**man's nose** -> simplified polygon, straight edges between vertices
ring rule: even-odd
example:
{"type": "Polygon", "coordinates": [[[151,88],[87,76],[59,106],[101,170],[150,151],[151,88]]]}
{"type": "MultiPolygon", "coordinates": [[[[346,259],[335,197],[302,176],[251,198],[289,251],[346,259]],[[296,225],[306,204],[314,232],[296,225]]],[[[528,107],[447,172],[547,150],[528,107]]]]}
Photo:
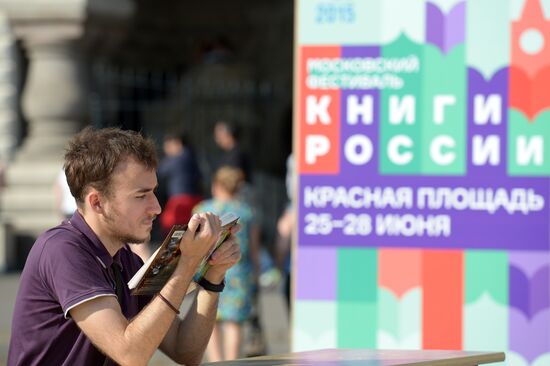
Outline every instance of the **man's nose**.
{"type": "Polygon", "coordinates": [[[153,195],[153,199],[152,212],[156,215],[158,216],[161,213],[162,209],[158,200],[156,196],[157,195],[153,195]]]}

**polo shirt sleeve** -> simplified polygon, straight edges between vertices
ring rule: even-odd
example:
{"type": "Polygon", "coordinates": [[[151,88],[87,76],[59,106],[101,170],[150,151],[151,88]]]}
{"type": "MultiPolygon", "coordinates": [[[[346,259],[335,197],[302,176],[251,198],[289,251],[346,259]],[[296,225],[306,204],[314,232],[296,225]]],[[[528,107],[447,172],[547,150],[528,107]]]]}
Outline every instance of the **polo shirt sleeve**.
{"type": "Polygon", "coordinates": [[[60,305],[65,317],[70,317],[69,310],[78,305],[101,296],[116,296],[107,273],[97,257],[83,248],[83,244],[78,242],[83,240],[76,235],[69,235],[58,233],[50,237],[44,244],[39,263],[39,269],[40,275],[46,287],[51,291],[51,295],[60,305]]]}

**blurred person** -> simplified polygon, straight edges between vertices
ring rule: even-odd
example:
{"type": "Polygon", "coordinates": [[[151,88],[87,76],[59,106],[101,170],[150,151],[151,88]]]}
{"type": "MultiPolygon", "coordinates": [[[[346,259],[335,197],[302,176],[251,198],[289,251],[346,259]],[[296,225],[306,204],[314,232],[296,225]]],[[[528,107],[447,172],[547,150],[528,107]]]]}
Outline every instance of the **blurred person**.
{"type": "Polygon", "coordinates": [[[291,304],[291,250],[292,236],[297,220],[294,206],[293,193],[293,184],[295,172],[293,155],[292,153],[287,157],[286,168],[286,180],[285,180],[288,202],[283,212],[277,222],[277,232],[275,250],[275,259],[276,265],[285,277],[284,291],[288,309],[290,310],[291,304]]]}
{"type": "Polygon", "coordinates": [[[277,222],[276,252],[275,259],[276,266],[284,276],[284,293],[288,308],[290,311],[291,300],[290,296],[291,274],[291,255],[290,257],[291,249],[292,232],[296,221],[296,216],[294,211],[290,205],[284,211],[279,218],[277,222]]]}
{"type": "Polygon", "coordinates": [[[251,207],[245,202],[239,199],[239,190],[243,183],[245,177],[240,169],[233,167],[226,166],[220,168],[214,175],[212,185],[212,199],[206,200],[195,207],[194,212],[210,211],[222,216],[225,212],[232,212],[240,217],[239,222],[242,227],[241,231],[237,234],[241,247],[241,260],[226,273],[226,287],[220,298],[216,322],[207,349],[207,357],[211,362],[238,358],[241,348],[243,324],[250,318],[252,310],[259,272],[259,229],[254,221],[254,217],[251,207]]]}
{"type": "Polygon", "coordinates": [[[161,231],[161,235],[164,236],[168,233],[173,225],[186,223],[190,219],[193,207],[203,199],[200,188],[201,184],[201,174],[193,151],[187,141],[185,135],[167,134],[164,139],[163,144],[163,149],[165,156],[161,161],[158,171],[160,197],[163,210],[160,216],[161,231]]]}
{"type": "Polygon", "coordinates": [[[200,56],[202,64],[207,65],[226,64],[234,62],[234,49],[229,39],[222,35],[219,35],[214,38],[202,43],[200,51],[200,56]]]}
{"type": "Polygon", "coordinates": [[[216,143],[221,150],[221,154],[214,164],[214,173],[210,174],[213,176],[216,171],[222,167],[228,166],[240,169],[244,176],[244,181],[239,190],[239,199],[246,202],[256,213],[259,216],[262,212],[258,209],[259,205],[256,195],[256,191],[252,182],[252,176],[250,160],[247,154],[241,149],[239,141],[240,134],[240,130],[235,123],[223,120],[219,120],[215,125],[214,130],[214,139],[216,143]]]}
{"type": "Polygon", "coordinates": [[[241,148],[239,144],[240,131],[236,124],[221,120],[216,123],[214,129],[214,139],[218,147],[223,151],[217,163],[215,169],[216,170],[224,166],[229,166],[238,168],[242,170],[246,182],[252,182],[250,162],[248,156],[241,148]]]}
{"type": "Polygon", "coordinates": [[[77,202],[77,210],[70,219],[40,235],[32,247],[21,275],[14,310],[7,365],[145,365],[158,347],[178,364],[198,365],[201,361],[214,324],[219,296],[227,270],[239,261],[240,251],[236,237],[237,227],[211,258],[211,266],[185,319],[178,317],[180,306],[199,263],[216,241],[221,229],[219,217],[209,212],[193,215],[179,245],[181,255],[176,270],[156,296],[131,296],[126,284],[143,263],[129,248],[129,244],[148,241],[154,218],[162,211],[153,190],[157,185],[156,169],[157,159],[153,142],[136,132],[110,128],[98,130],[86,128],[71,139],[65,154],[64,168],[70,189],[77,202]]]}

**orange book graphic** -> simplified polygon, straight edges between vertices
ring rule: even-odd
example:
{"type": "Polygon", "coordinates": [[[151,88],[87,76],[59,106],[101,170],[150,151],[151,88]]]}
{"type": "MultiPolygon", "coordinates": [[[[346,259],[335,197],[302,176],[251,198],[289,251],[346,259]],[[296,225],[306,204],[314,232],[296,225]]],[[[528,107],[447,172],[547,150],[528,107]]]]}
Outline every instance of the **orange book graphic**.
{"type": "Polygon", "coordinates": [[[425,250],[422,257],[423,265],[422,281],[423,295],[423,349],[462,349],[463,298],[464,288],[463,280],[464,264],[463,251],[425,250]]]}
{"type": "Polygon", "coordinates": [[[530,120],[534,120],[537,114],[550,106],[550,95],[547,91],[550,80],[550,21],[545,19],[539,0],[527,0],[519,20],[511,23],[511,56],[509,90],[510,106],[523,112],[530,120]]]}

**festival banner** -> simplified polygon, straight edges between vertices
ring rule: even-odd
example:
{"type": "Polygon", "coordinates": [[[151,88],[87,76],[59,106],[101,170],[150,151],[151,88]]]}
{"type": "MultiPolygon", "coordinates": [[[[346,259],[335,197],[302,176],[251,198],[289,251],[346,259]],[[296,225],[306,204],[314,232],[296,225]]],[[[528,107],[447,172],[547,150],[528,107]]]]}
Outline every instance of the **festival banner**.
{"type": "Polygon", "coordinates": [[[507,352],[507,365],[550,365],[550,103],[550,17],[550,1],[530,0],[430,0],[297,0],[295,104],[298,223],[295,248],[293,338],[293,351],[337,347],[358,348],[461,349],[507,352]]]}

